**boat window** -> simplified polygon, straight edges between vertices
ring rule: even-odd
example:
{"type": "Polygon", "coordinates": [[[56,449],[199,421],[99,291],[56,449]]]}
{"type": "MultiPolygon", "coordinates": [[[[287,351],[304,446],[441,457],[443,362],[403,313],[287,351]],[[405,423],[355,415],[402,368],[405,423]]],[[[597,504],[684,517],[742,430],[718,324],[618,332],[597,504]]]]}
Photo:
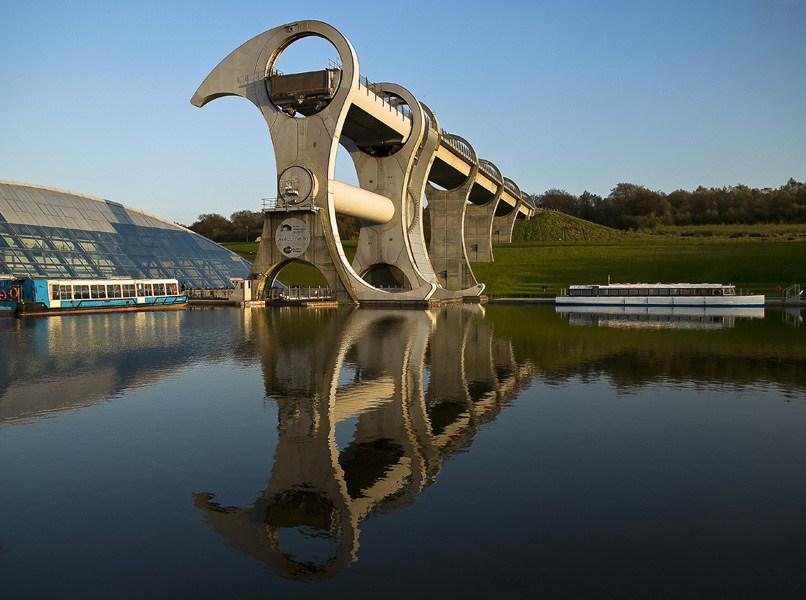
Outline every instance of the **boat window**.
{"type": "Polygon", "coordinates": [[[107,285],[107,292],[109,298],[121,298],[121,286],[118,284],[107,285]]]}
{"type": "Polygon", "coordinates": [[[106,285],[101,285],[95,284],[90,286],[91,292],[91,298],[106,298],[106,285]]]}
{"type": "Polygon", "coordinates": [[[52,285],[51,286],[51,299],[57,300],[60,299],[60,287],[58,284],[54,284],[52,285]]]}
{"type": "Polygon", "coordinates": [[[680,295],[679,294],[679,289],[675,288],[670,288],[669,291],[669,295],[674,296],[680,295]]]}
{"type": "Polygon", "coordinates": [[[145,296],[151,296],[153,295],[152,290],[152,286],[149,282],[148,284],[143,284],[145,296]]]}
{"type": "Polygon", "coordinates": [[[623,288],[618,290],[618,295],[621,296],[627,296],[628,294],[628,290],[623,288]]]}
{"type": "Polygon", "coordinates": [[[90,299],[89,285],[73,285],[73,295],[74,299],[90,299]]]}
{"type": "Polygon", "coordinates": [[[72,299],[72,285],[60,285],[59,287],[60,295],[61,300],[68,300],[72,299]]]}
{"type": "Polygon", "coordinates": [[[168,293],[174,295],[178,294],[178,284],[176,283],[169,283],[168,285],[167,283],[168,289],[168,293]]]}
{"type": "Polygon", "coordinates": [[[669,289],[667,288],[661,288],[657,291],[659,291],[659,295],[664,296],[668,296],[669,294],[669,289]]]}
{"type": "Polygon", "coordinates": [[[137,296],[141,297],[145,296],[145,292],[144,285],[141,283],[137,283],[136,286],[137,296]]]}
{"type": "Polygon", "coordinates": [[[570,296],[577,296],[581,295],[580,292],[580,290],[576,289],[571,289],[570,292],[570,296]]]}
{"type": "Polygon", "coordinates": [[[599,291],[599,295],[602,296],[609,296],[610,294],[610,290],[608,289],[601,289],[600,287],[599,291]]]}
{"type": "Polygon", "coordinates": [[[130,298],[135,297],[135,289],[134,284],[123,284],[122,289],[123,287],[123,297],[130,298]]]}
{"type": "Polygon", "coordinates": [[[154,292],[154,296],[158,295],[163,296],[165,295],[165,284],[163,283],[155,283],[154,285],[153,283],[154,292]]]}
{"type": "Polygon", "coordinates": [[[679,290],[679,294],[685,296],[691,295],[691,290],[688,288],[682,288],[679,290]]]}
{"type": "Polygon", "coordinates": [[[592,290],[588,289],[583,289],[582,292],[582,296],[592,296],[592,290]]]}
{"type": "Polygon", "coordinates": [[[647,291],[649,296],[655,296],[659,295],[659,290],[656,288],[649,288],[647,291]]]}
{"type": "Polygon", "coordinates": [[[629,295],[632,296],[638,296],[639,294],[639,289],[635,288],[631,288],[630,290],[629,288],[629,295]]]}

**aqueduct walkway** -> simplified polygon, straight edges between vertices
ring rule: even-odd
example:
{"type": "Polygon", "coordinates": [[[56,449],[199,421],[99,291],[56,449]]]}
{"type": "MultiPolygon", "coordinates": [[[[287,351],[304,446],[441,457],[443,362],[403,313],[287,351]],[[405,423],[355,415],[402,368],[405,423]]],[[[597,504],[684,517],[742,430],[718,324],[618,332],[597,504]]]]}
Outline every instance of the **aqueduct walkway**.
{"type": "Polygon", "coordinates": [[[318,21],[300,21],[266,31],[236,49],[210,73],[191,100],[197,107],[224,95],[244,96],[260,109],[272,135],[278,175],[277,205],[265,210],[264,231],[251,276],[257,296],[262,297],[287,263],[297,260],[311,263],[323,273],[338,303],[450,301],[480,296],[485,287],[474,279],[466,248],[472,248],[475,261],[493,261],[492,240],[510,241],[515,219],[532,217],[535,209],[529,198],[490,161],[479,159],[469,141],[442,130],[434,113],[404,88],[394,83],[371,83],[359,75],[357,58],[351,45],[334,27],[318,21]],[[279,55],[291,44],[309,35],[326,39],[338,50],[340,66],[311,72],[283,74],[274,69],[279,55]],[[345,257],[339,237],[335,214],[354,215],[360,222],[358,249],[352,263],[345,257]],[[346,148],[355,163],[359,187],[334,180],[337,145],[346,148]],[[426,247],[423,225],[423,207],[428,202],[431,234],[430,246],[426,247]]]}

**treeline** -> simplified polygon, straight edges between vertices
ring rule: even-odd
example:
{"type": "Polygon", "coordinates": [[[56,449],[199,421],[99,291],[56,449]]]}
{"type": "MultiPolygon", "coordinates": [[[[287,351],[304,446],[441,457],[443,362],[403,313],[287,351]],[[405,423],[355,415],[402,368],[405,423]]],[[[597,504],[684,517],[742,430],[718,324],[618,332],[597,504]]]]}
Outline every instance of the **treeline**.
{"type": "Polygon", "coordinates": [[[791,179],[778,189],[756,189],[741,185],[718,188],[698,187],[695,191],[678,190],[667,194],[663,192],[650,190],[643,186],[627,183],[619,183],[606,198],[585,191],[579,197],[560,189],[551,189],[542,194],[532,196],[536,206],[561,212],[602,225],[623,230],[651,230],[663,225],[763,224],[768,223],[806,223],[806,184],[791,179]]]}
{"type": "MultiPolygon", "coordinates": [[[[624,230],[652,230],[662,225],[684,226],[691,225],[793,223],[806,223],[806,185],[791,178],[786,184],[777,189],[756,189],[741,185],[718,188],[698,187],[695,191],[678,190],[667,194],[661,191],[652,191],[643,186],[620,182],[605,198],[585,191],[579,197],[559,189],[551,189],[539,195],[531,195],[537,207],[554,210],[608,227],[624,230]]],[[[219,214],[203,214],[188,228],[216,242],[253,241],[262,234],[263,213],[243,210],[232,214],[229,219],[219,214]]],[[[339,230],[342,239],[357,240],[359,228],[355,218],[337,215],[339,230]]],[[[425,238],[429,239],[430,227],[426,206],[424,213],[425,238]]]]}
{"type": "MultiPolygon", "coordinates": [[[[215,213],[199,215],[198,219],[187,228],[215,242],[237,242],[254,241],[262,235],[263,224],[264,220],[262,212],[243,210],[232,213],[229,219],[220,214],[215,213]]],[[[353,217],[345,217],[337,215],[340,234],[343,239],[358,239],[358,229],[356,221],[353,217]]]]}

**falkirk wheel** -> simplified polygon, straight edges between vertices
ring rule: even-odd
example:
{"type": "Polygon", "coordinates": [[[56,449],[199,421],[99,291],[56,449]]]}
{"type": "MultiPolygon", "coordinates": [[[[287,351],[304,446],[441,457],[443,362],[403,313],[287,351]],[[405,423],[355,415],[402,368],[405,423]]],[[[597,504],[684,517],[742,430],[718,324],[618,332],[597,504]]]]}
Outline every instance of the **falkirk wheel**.
{"type": "Polygon", "coordinates": [[[434,113],[407,90],[395,83],[371,83],[359,74],[357,57],[351,44],[339,31],[322,21],[306,20],[279,26],[254,37],[233,51],[209,73],[190,101],[198,108],[221,96],[239,96],[248,99],[261,111],[270,131],[276,160],[277,200],[264,209],[264,227],[251,274],[253,298],[265,298],[284,266],[298,260],[317,266],[327,281],[333,299],[342,304],[449,302],[482,295],[484,287],[473,275],[467,251],[474,262],[493,261],[492,242],[510,242],[515,219],[532,217],[535,209],[528,197],[491,162],[479,159],[470,143],[441,129],[434,113]],[[310,35],[328,40],[339,54],[340,66],[312,72],[281,74],[274,68],[281,53],[291,44],[310,35]],[[344,254],[335,215],[355,216],[360,227],[356,255],[351,263],[344,254]],[[338,143],[349,152],[358,174],[358,187],[334,179],[338,143]],[[423,198],[429,206],[431,243],[427,248],[423,227],[423,198]]]}

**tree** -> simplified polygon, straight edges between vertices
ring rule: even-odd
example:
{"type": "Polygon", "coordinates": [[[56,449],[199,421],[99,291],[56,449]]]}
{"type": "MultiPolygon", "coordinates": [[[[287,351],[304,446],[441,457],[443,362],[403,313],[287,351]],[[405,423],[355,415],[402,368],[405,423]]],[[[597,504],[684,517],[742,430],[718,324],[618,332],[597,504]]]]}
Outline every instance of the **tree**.
{"type": "Polygon", "coordinates": [[[190,226],[189,229],[207,238],[217,242],[228,241],[231,235],[232,226],[229,220],[217,213],[199,215],[197,221],[190,226]]]}
{"type": "Polygon", "coordinates": [[[578,203],[577,197],[563,190],[554,188],[548,190],[535,198],[536,206],[550,210],[554,210],[574,216],[579,216],[578,203]]]}
{"type": "Polygon", "coordinates": [[[652,191],[643,186],[625,183],[619,183],[611,192],[608,198],[613,202],[613,206],[621,221],[620,228],[648,228],[653,229],[659,224],[671,221],[671,206],[664,193],[652,191]]]}
{"type": "Polygon", "coordinates": [[[252,241],[262,234],[263,224],[264,219],[262,213],[248,210],[243,210],[232,213],[230,217],[231,224],[232,241],[252,241]]]}

